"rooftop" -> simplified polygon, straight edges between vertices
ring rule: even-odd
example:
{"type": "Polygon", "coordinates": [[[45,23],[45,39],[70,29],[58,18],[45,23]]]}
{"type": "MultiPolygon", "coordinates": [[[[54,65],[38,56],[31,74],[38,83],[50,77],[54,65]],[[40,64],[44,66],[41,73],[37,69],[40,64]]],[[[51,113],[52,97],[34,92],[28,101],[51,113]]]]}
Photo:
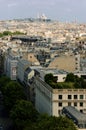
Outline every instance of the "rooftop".
{"type": "Polygon", "coordinates": [[[67,74],[67,71],[55,69],[56,68],[42,68],[38,69],[40,68],[36,69],[40,72],[41,72],[45,75],[51,73],[54,75],[59,74],[67,74]]]}
{"type": "Polygon", "coordinates": [[[32,64],[28,61],[24,59],[19,59],[19,61],[24,65],[28,65],[26,64],[30,65],[32,64]]]}
{"type": "Polygon", "coordinates": [[[75,118],[77,118],[75,119],[81,122],[86,122],[86,114],[79,112],[75,107],[71,106],[68,106],[63,108],[65,109],[75,118]]]}

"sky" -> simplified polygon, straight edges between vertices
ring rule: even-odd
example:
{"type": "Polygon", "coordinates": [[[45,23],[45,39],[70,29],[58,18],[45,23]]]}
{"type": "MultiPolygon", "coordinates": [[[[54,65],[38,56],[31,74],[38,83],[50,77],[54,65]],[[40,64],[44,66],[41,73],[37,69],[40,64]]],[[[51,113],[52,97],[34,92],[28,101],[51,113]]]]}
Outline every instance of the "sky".
{"type": "Polygon", "coordinates": [[[44,14],[49,18],[60,21],[68,21],[66,22],[73,21],[82,22],[86,23],[86,0],[0,0],[0,20],[14,19],[19,18],[36,18],[38,14],[40,14],[38,15],[44,14]]]}

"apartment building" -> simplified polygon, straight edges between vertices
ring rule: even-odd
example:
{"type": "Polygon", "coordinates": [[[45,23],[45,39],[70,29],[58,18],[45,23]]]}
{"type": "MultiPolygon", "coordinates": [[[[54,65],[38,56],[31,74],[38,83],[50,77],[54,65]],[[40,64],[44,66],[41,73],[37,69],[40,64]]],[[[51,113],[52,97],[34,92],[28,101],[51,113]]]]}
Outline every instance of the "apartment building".
{"type": "Polygon", "coordinates": [[[43,68],[35,68],[35,71],[38,72],[42,79],[44,80],[44,78],[46,74],[51,74],[49,73],[53,74],[53,75],[57,80],[57,82],[64,82],[67,75],[67,72],[65,71],[52,68],[45,68],[41,67],[43,68]]]}
{"type": "Polygon", "coordinates": [[[17,73],[17,77],[22,83],[24,80],[24,74],[25,70],[32,64],[30,62],[24,59],[20,59],[18,60],[17,73]]]}
{"type": "Polygon", "coordinates": [[[3,52],[2,48],[1,50],[0,48],[0,74],[2,74],[4,70],[4,59],[3,56],[4,58],[3,52]]]}
{"type": "Polygon", "coordinates": [[[34,92],[34,87],[35,89],[34,84],[34,77],[35,73],[34,70],[32,70],[29,66],[24,72],[24,82],[23,80],[25,87],[25,88],[27,99],[28,100],[32,101],[34,104],[35,99],[34,92]]]}
{"type": "Polygon", "coordinates": [[[34,76],[34,70],[32,70],[29,66],[24,72],[24,82],[27,86],[28,82],[31,82],[31,80],[34,76]]]}
{"type": "Polygon", "coordinates": [[[69,106],[73,106],[79,110],[81,112],[86,113],[86,89],[54,89],[47,84],[46,84],[42,78],[38,77],[36,77],[35,80],[35,105],[37,110],[41,113],[48,113],[50,115],[59,117],[58,116],[61,114],[63,107],[69,106]]]}
{"type": "Polygon", "coordinates": [[[55,68],[64,70],[70,72],[79,71],[80,69],[80,55],[62,55],[64,56],[60,56],[56,58],[51,62],[50,63],[48,67],[49,68],[55,68]]]}
{"type": "Polygon", "coordinates": [[[17,55],[11,51],[10,47],[7,51],[6,56],[5,54],[4,67],[4,71],[7,76],[12,80],[16,80],[17,76],[17,66],[18,60],[20,57],[21,56],[17,55]]]}

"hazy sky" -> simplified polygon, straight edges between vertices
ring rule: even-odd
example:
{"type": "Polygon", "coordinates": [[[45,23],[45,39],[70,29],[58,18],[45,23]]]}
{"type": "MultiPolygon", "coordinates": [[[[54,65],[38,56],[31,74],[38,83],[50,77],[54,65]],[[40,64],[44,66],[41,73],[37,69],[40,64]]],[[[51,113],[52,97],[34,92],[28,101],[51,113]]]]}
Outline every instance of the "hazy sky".
{"type": "Polygon", "coordinates": [[[76,20],[80,22],[86,22],[86,0],[0,0],[0,19],[7,19],[22,18],[26,18],[31,17],[36,18],[37,16],[37,14],[41,14],[43,13],[49,18],[55,19],[61,21],[72,21],[76,20]]]}

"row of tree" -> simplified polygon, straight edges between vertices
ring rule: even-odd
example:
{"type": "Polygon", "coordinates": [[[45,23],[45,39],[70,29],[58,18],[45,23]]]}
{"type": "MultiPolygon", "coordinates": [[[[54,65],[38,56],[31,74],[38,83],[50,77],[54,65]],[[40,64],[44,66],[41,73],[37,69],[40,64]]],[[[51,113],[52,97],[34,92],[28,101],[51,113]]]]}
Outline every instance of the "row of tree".
{"type": "Polygon", "coordinates": [[[49,84],[52,88],[63,89],[67,88],[66,89],[68,88],[71,89],[77,88],[75,89],[79,88],[78,89],[84,88],[85,90],[86,86],[86,81],[81,77],[77,77],[79,76],[75,75],[72,73],[67,74],[67,75],[64,82],[60,82],[60,83],[57,82],[57,78],[52,75],[54,74],[49,73],[51,74],[46,74],[44,78],[46,83],[49,84]]]}
{"type": "Polygon", "coordinates": [[[10,35],[8,36],[15,35],[24,35],[25,33],[19,31],[13,32],[9,31],[5,31],[2,33],[0,33],[0,37],[6,36],[10,35]]]}
{"type": "Polygon", "coordinates": [[[24,99],[25,99],[24,91],[23,88],[18,82],[12,81],[8,78],[8,77],[4,76],[0,78],[0,89],[2,93],[3,97],[4,104],[6,108],[8,111],[9,113],[10,111],[15,104],[17,100],[24,99]]]}
{"type": "Polygon", "coordinates": [[[6,78],[5,76],[0,78],[0,90],[2,91],[4,103],[6,109],[8,113],[8,117],[9,115],[10,117],[13,121],[14,125],[14,129],[17,130],[41,130],[39,129],[44,130],[77,130],[75,126],[72,121],[65,117],[58,117],[48,116],[47,114],[41,115],[38,113],[34,107],[31,102],[27,101],[25,97],[23,87],[17,82],[11,81],[7,76],[6,78]]]}

